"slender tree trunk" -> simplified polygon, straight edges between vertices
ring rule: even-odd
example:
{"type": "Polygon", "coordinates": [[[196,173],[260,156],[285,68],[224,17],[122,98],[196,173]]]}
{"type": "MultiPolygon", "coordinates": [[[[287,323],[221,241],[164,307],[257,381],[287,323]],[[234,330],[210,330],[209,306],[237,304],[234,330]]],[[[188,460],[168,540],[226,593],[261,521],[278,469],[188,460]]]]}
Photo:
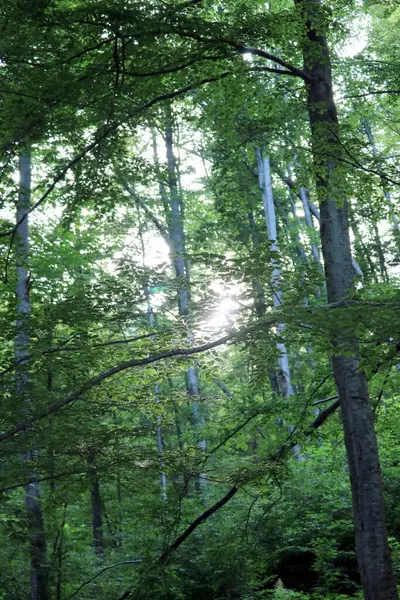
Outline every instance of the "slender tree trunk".
{"type": "Polygon", "coordinates": [[[318,265],[321,270],[321,263],[318,246],[313,242],[312,235],[314,228],[310,209],[309,205],[308,192],[304,187],[300,187],[299,191],[303,207],[306,225],[310,232],[311,244],[312,255],[314,260],[318,265]]]}
{"type": "MultiPolygon", "coordinates": [[[[311,202],[308,193],[307,195],[308,199],[308,203],[310,211],[314,216],[320,224],[320,229],[321,227],[321,214],[317,207],[311,202]]],[[[360,266],[352,255],[351,260],[353,270],[355,275],[359,276],[363,281],[364,275],[362,270],[360,266]]],[[[343,199],[346,205],[346,210],[348,210],[348,203],[346,198],[343,199]]],[[[320,238],[321,236],[321,229],[320,230],[320,238]]]]}
{"type": "MultiPolygon", "coordinates": [[[[105,553],[105,549],[103,529],[102,506],[100,487],[100,483],[95,470],[91,470],[88,474],[91,485],[91,502],[92,522],[93,546],[96,554],[99,558],[103,558],[105,553]]],[[[88,456],[88,464],[93,466],[93,456],[88,456]]]]}
{"type": "MultiPolygon", "coordinates": [[[[261,150],[257,148],[256,153],[257,160],[259,181],[266,221],[271,252],[278,252],[276,217],[272,189],[269,158],[262,156],[261,150]]],[[[278,360],[279,370],[279,380],[282,396],[286,398],[294,393],[293,387],[291,381],[288,352],[286,346],[283,342],[278,342],[277,346],[280,356],[278,360]]],[[[273,304],[274,308],[279,311],[283,304],[283,295],[280,286],[280,271],[276,261],[277,260],[273,260],[272,282],[273,304]]],[[[278,333],[280,337],[284,337],[285,325],[281,322],[278,326],[278,333]]]]}
{"type": "Polygon", "coordinates": [[[289,240],[290,242],[294,241],[295,245],[296,253],[300,263],[304,266],[308,263],[308,259],[305,251],[300,239],[297,229],[299,222],[296,210],[296,205],[291,193],[289,189],[289,199],[292,216],[290,220],[286,215],[282,217],[283,224],[287,227],[289,234],[289,240]]]}
{"type": "Polygon", "coordinates": [[[63,565],[64,551],[63,547],[64,543],[64,533],[66,521],[67,507],[65,503],[63,517],[54,547],[54,553],[57,561],[57,565],[56,594],[56,600],[61,600],[62,596],[63,570],[63,565]]]}
{"type": "Polygon", "coordinates": [[[374,236],[374,243],[376,251],[379,264],[380,272],[381,277],[384,282],[388,282],[389,278],[386,266],[386,262],[384,252],[382,245],[377,223],[374,216],[372,220],[372,225],[374,236]]]}
{"type": "MultiPolygon", "coordinates": [[[[31,411],[31,400],[29,394],[29,375],[28,371],[29,349],[29,329],[31,309],[30,296],[30,278],[28,270],[29,254],[29,234],[28,217],[30,205],[31,173],[31,161],[28,153],[22,153],[19,159],[19,167],[20,183],[16,218],[18,223],[16,231],[15,244],[17,279],[16,293],[17,301],[17,310],[15,344],[15,355],[17,367],[17,395],[21,399],[23,412],[31,411]]],[[[31,562],[30,577],[31,581],[30,600],[48,600],[48,571],[46,555],[46,541],[40,484],[32,483],[25,487],[25,502],[28,518],[28,531],[31,562]]],[[[36,450],[29,449],[25,453],[23,458],[29,470],[29,476],[33,476],[34,464],[38,458],[36,450]]]]}
{"type": "MultiPolygon", "coordinates": [[[[397,600],[398,596],[387,539],[379,458],[367,382],[364,373],[360,372],[356,344],[338,329],[334,342],[336,353],[333,359],[333,370],[340,402],[350,474],[357,557],[365,600],[397,600]],[[338,351],[343,342],[353,348],[353,355],[343,355],[338,351]]],[[[296,0],[306,26],[306,36],[303,42],[304,70],[309,78],[307,89],[307,104],[312,134],[312,146],[321,215],[320,232],[327,284],[328,302],[333,303],[346,299],[354,286],[354,275],[350,245],[346,198],[340,191],[340,185],[343,174],[339,161],[341,147],[338,142],[339,130],[337,113],[333,95],[330,59],[326,38],[321,32],[322,13],[319,0],[296,0]],[[318,32],[314,27],[318,22],[318,32]]]]}
{"type": "MultiPolygon", "coordinates": [[[[187,323],[189,343],[193,339],[189,319],[189,303],[190,299],[189,284],[189,266],[185,258],[185,241],[183,217],[183,202],[178,187],[178,179],[176,162],[173,149],[173,132],[172,125],[168,121],[165,131],[165,135],[170,196],[170,207],[169,236],[173,250],[173,263],[177,279],[179,316],[187,323]]],[[[197,399],[200,394],[198,372],[196,366],[189,366],[186,373],[186,385],[188,394],[192,399],[192,411],[193,423],[198,446],[205,449],[206,443],[203,437],[204,425],[204,419],[197,399]]],[[[205,483],[205,478],[202,474],[195,485],[200,486],[205,483]]],[[[168,115],[167,120],[170,120],[168,115]]]]}
{"type": "Polygon", "coordinates": [[[370,253],[364,242],[357,223],[355,216],[349,206],[349,215],[348,213],[350,227],[354,237],[354,242],[355,250],[363,272],[368,273],[368,271],[370,275],[377,283],[379,280],[377,274],[376,267],[370,255],[370,253]]]}
{"type": "MultiPolygon", "coordinates": [[[[147,299],[147,316],[149,327],[154,328],[157,324],[157,320],[152,308],[149,284],[147,280],[145,287],[145,295],[147,299]]],[[[138,198],[135,198],[137,206],[139,230],[140,241],[141,243],[143,269],[146,270],[146,252],[144,243],[138,198]]],[[[163,453],[163,443],[161,421],[160,417],[157,417],[156,439],[157,441],[157,450],[160,457],[163,453]]],[[[167,500],[167,483],[166,474],[163,469],[160,474],[161,494],[163,500],[167,500]]],[[[153,216],[153,220],[158,226],[164,238],[168,238],[168,235],[159,221],[153,215],[146,205],[142,205],[147,213],[153,216]]],[[[158,171],[159,167],[157,148],[157,143],[155,134],[153,131],[153,146],[154,160],[158,171]]],[[[164,209],[166,211],[166,202],[164,185],[161,180],[159,183],[160,189],[160,193],[163,199],[164,209]]],[[[155,383],[155,403],[159,404],[159,383],[155,383]]],[[[164,468],[164,463],[161,458],[161,467],[164,468]]],[[[169,239],[167,239],[168,245],[170,245],[169,239]]],[[[151,336],[153,341],[155,336],[151,336]]]]}
{"type": "MultiPolygon", "coordinates": [[[[264,316],[266,308],[265,300],[264,289],[258,277],[254,277],[252,280],[252,287],[254,295],[254,305],[255,311],[258,317],[264,316]]],[[[259,239],[259,235],[256,224],[252,207],[250,205],[248,215],[248,219],[253,248],[256,249],[259,247],[260,240],[259,239]]]]}
{"type": "MultiPolygon", "coordinates": [[[[257,148],[256,153],[259,181],[267,227],[270,249],[273,253],[278,251],[277,230],[277,224],[274,200],[273,195],[270,162],[268,157],[263,157],[261,150],[257,148]]],[[[295,394],[292,382],[289,361],[289,355],[284,341],[280,341],[276,345],[280,355],[278,359],[278,379],[280,391],[283,398],[287,398],[295,394]]],[[[276,260],[273,259],[272,283],[273,303],[275,310],[278,311],[283,307],[283,295],[280,285],[280,270],[276,260]]],[[[301,460],[301,449],[299,445],[295,445],[292,449],[292,455],[296,458],[301,460]]],[[[277,327],[280,338],[284,340],[285,330],[285,323],[279,323],[277,327]]],[[[287,430],[293,431],[293,425],[288,425],[287,430]]]]}

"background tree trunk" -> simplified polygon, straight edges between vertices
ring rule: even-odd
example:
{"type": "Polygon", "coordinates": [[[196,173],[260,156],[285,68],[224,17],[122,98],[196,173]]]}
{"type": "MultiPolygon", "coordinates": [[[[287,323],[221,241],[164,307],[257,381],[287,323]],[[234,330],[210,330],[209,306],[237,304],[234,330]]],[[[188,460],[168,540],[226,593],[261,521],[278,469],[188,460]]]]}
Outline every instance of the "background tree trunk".
{"type": "MultiPolygon", "coordinates": [[[[31,401],[29,387],[29,372],[28,368],[30,336],[29,332],[31,308],[30,297],[30,275],[28,270],[29,258],[29,232],[28,217],[30,205],[31,173],[31,161],[29,153],[22,153],[19,159],[19,172],[20,178],[16,220],[18,225],[16,229],[15,244],[17,279],[16,293],[17,303],[16,333],[14,344],[17,369],[17,395],[21,399],[23,413],[31,412],[31,401]]],[[[40,487],[40,483],[31,483],[25,487],[25,503],[28,517],[29,539],[31,562],[30,578],[31,582],[30,600],[48,600],[48,572],[46,556],[46,540],[40,487]]],[[[28,478],[35,478],[34,464],[37,460],[37,451],[33,449],[27,449],[23,457],[28,471],[28,478]]]]}
{"type": "MultiPolygon", "coordinates": [[[[261,150],[257,148],[256,153],[257,160],[259,181],[266,221],[268,236],[271,252],[278,252],[277,234],[277,230],[275,208],[272,189],[271,175],[269,157],[263,157],[261,150]]],[[[289,363],[289,358],[285,343],[279,341],[276,345],[280,355],[278,362],[279,371],[278,376],[282,396],[285,398],[294,394],[291,378],[289,363]]],[[[283,305],[283,295],[280,286],[280,271],[275,259],[270,262],[273,266],[271,287],[273,296],[273,306],[278,311],[283,305]]],[[[278,323],[278,336],[284,337],[285,326],[283,323],[278,323]]]]}
{"type": "MultiPolygon", "coordinates": [[[[165,136],[168,172],[168,182],[170,193],[170,202],[169,237],[171,242],[173,254],[173,260],[177,281],[178,304],[179,314],[187,325],[189,342],[192,343],[192,333],[190,325],[189,312],[190,291],[189,268],[188,262],[185,258],[186,249],[185,244],[183,201],[179,192],[177,167],[174,154],[173,131],[170,115],[167,115],[167,125],[165,131],[165,136]]],[[[192,399],[192,412],[193,424],[198,446],[205,450],[206,443],[203,437],[204,419],[201,409],[197,400],[200,396],[198,370],[196,366],[189,366],[186,373],[186,386],[188,394],[192,399]]],[[[196,482],[196,486],[200,487],[206,483],[205,475],[200,475],[196,482]]]]}

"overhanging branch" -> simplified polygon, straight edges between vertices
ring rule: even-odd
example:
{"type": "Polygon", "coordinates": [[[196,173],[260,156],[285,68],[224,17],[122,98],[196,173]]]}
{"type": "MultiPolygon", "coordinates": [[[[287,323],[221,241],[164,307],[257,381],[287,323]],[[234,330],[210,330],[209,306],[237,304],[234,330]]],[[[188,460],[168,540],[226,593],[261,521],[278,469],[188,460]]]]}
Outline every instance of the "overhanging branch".
{"type": "MultiPolygon", "coordinates": [[[[47,198],[61,181],[63,181],[68,172],[85,157],[96,149],[100,144],[120,127],[124,123],[121,121],[109,125],[96,133],[92,142],[86,146],[57,173],[52,182],[47,189],[42,195],[13,227],[6,231],[0,232],[0,238],[11,236],[13,241],[17,228],[27,217],[31,213],[44,203],[47,198]]],[[[206,78],[188,85],[179,89],[159,95],[146,102],[139,107],[133,110],[128,113],[128,119],[130,119],[141,116],[143,112],[157,104],[178,97],[182,96],[202,86],[219,80],[231,74],[228,70],[216,76],[206,78]]]]}
{"type": "Polygon", "coordinates": [[[228,334],[217,340],[192,348],[180,348],[162,352],[140,359],[134,359],[123,361],[116,365],[102,372],[87,382],[76,391],[52,404],[37,415],[33,415],[24,421],[17,424],[2,434],[0,434],[0,442],[10,439],[20,432],[26,430],[33,424],[39,420],[56,412],[78,399],[84,394],[93,388],[116,374],[123,372],[134,367],[144,366],[168,358],[183,356],[189,356],[198,354],[225,344],[230,341],[237,340],[261,327],[272,326],[275,322],[275,318],[234,333],[228,334]]]}
{"type": "MultiPolygon", "coordinates": [[[[236,494],[241,489],[234,484],[222,498],[196,518],[172,544],[163,552],[159,558],[160,564],[166,564],[171,554],[176,551],[189,536],[203,523],[211,516],[231,500],[236,494]]],[[[320,427],[327,419],[339,406],[339,400],[337,400],[319,414],[315,420],[310,425],[303,435],[307,436],[320,427]]],[[[272,459],[280,459],[284,455],[286,451],[293,447],[297,444],[298,440],[291,439],[289,444],[284,445],[277,450],[272,459]]]]}

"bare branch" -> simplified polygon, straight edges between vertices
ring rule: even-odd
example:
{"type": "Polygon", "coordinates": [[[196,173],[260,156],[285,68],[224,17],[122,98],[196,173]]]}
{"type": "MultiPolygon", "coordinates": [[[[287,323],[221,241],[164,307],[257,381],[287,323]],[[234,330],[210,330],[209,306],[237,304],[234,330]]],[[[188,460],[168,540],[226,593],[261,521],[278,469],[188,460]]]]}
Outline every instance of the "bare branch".
{"type": "MultiPolygon", "coordinates": [[[[186,30],[177,28],[173,27],[149,31],[145,33],[150,36],[165,35],[169,34],[194,39],[205,44],[214,45],[218,47],[227,46],[234,48],[241,54],[249,54],[270,60],[291,72],[291,73],[309,83],[312,78],[301,69],[282,59],[278,56],[260,48],[251,47],[231,39],[223,38],[209,38],[201,34],[194,30],[186,30]]],[[[278,70],[278,74],[285,74],[285,72],[278,70]]]]}
{"type": "Polygon", "coordinates": [[[400,94],[400,90],[378,90],[376,91],[370,91],[368,92],[344,96],[344,98],[357,98],[364,97],[372,95],[394,94],[400,94]]]}
{"type": "MultiPolygon", "coordinates": [[[[95,344],[91,346],[60,346],[39,352],[44,356],[62,352],[68,352],[99,348],[115,345],[123,345],[149,338],[154,338],[155,336],[159,336],[165,332],[156,331],[151,333],[131,338],[119,340],[111,340],[107,342],[95,344]]],[[[10,365],[0,372],[0,378],[6,374],[13,371],[21,361],[21,359],[17,359],[10,365]]],[[[24,361],[32,359],[35,354],[31,354],[23,358],[24,361]]]]}
{"type": "MultiPolygon", "coordinates": [[[[159,559],[159,562],[163,564],[167,563],[170,555],[189,537],[194,530],[233,498],[240,488],[234,485],[229,490],[222,498],[193,521],[185,530],[162,554],[159,559]]],[[[319,428],[326,420],[339,406],[339,399],[323,411],[317,417],[310,425],[308,429],[304,434],[306,436],[310,435],[314,430],[319,428]]],[[[272,458],[275,459],[281,459],[285,452],[289,449],[295,446],[297,442],[291,439],[289,443],[279,448],[272,458]]]]}
{"type": "Polygon", "coordinates": [[[252,72],[266,72],[275,73],[281,75],[285,75],[298,77],[298,74],[293,71],[276,68],[268,67],[264,67],[259,66],[255,67],[251,67],[249,70],[252,72]]]}
{"type": "Polygon", "coordinates": [[[340,400],[338,399],[321,412],[310,426],[310,432],[320,427],[327,419],[340,405],[340,400]]]}
{"type": "Polygon", "coordinates": [[[329,401],[337,399],[338,397],[337,395],[333,395],[333,396],[328,397],[324,399],[315,401],[313,403],[314,406],[329,402],[329,401]]]}
{"type": "Polygon", "coordinates": [[[66,597],[65,600],[69,600],[77,595],[80,590],[84,587],[89,584],[93,581],[103,573],[108,570],[113,569],[122,565],[129,565],[141,563],[143,559],[136,559],[132,560],[122,561],[102,568],[101,570],[88,580],[82,583],[71,595],[66,597]]]}
{"type": "Polygon", "coordinates": [[[39,477],[31,477],[23,482],[11,485],[6,487],[0,488],[0,493],[4,493],[10,491],[26,486],[32,483],[38,483],[53,480],[57,480],[74,475],[78,475],[90,473],[103,471],[120,464],[118,461],[99,466],[91,466],[91,469],[83,468],[74,470],[66,471],[56,474],[52,474],[47,476],[39,477]]]}
{"type": "Polygon", "coordinates": [[[206,56],[199,54],[179,65],[170,65],[154,71],[143,72],[135,71],[123,71],[123,75],[129,77],[139,78],[143,78],[172,73],[181,71],[190,66],[196,64],[201,61],[215,61],[229,58],[226,55],[206,56]]]}
{"type": "Polygon", "coordinates": [[[224,496],[213,505],[205,511],[190,524],[185,530],[162,554],[159,559],[160,564],[167,564],[170,555],[179,548],[179,547],[193,532],[200,525],[232,499],[239,489],[235,484],[224,496]]]}

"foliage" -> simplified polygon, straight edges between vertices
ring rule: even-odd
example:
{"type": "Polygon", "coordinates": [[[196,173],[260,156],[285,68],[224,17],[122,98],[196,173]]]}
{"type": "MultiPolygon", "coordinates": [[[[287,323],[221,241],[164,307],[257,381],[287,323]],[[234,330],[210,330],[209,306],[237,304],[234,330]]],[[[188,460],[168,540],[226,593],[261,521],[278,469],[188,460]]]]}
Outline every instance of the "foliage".
{"type": "Polygon", "coordinates": [[[398,231],[399,81],[398,8],[392,2],[321,2],[314,19],[330,40],[340,123],[341,160],[336,184],[342,204],[347,197],[354,258],[363,271],[346,302],[329,306],[319,246],[319,220],[307,221],[301,194],[305,189],[313,205],[319,200],[315,184],[324,174],[312,161],[312,153],[326,155],[327,148],[313,146],[306,112],[307,92],[301,73],[304,28],[299,3],[228,0],[221,3],[78,0],[38,0],[34,2],[0,2],[3,25],[0,52],[3,81],[0,91],[1,178],[0,263],[1,412],[0,527],[1,600],[29,598],[32,545],[26,502],[30,482],[39,482],[47,548],[46,567],[50,599],[119,599],[130,590],[137,599],[194,600],[339,600],[362,597],[354,544],[350,489],[340,416],[335,411],[318,429],[309,427],[337,397],[331,370],[331,356],[357,353],[368,380],[379,441],[392,558],[397,575],[400,566],[399,459],[399,235],[398,231]],[[29,356],[19,363],[15,358],[17,255],[18,155],[29,152],[33,160],[27,292],[31,311],[26,324],[29,356]],[[271,247],[261,196],[256,149],[270,158],[279,248],[271,247]],[[285,394],[279,360],[287,350],[295,394],[285,394]],[[367,37],[365,48],[346,56],[343,49],[356,39],[358,26],[367,37]],[[176,549],[173,542],[204,513],[206,517],[176,549]],[[232,499],[210,515],[205,513],[234,488],[232,499]],[[177,308],[184,293],[189,297],[188,315],[177,308]],[[190,372],[198,373],[199,391],[190,390],[190,372]],[[26,382],[26,397],[17,392],[22,372],[26,382]],[[277,265],[282,304],[276,308],[277,265]],[[168,152],[168,130],[172,138],[173,167],[168,152]],[[179,257],[184,265],[184,277],[175,269],[179,257]]]}

